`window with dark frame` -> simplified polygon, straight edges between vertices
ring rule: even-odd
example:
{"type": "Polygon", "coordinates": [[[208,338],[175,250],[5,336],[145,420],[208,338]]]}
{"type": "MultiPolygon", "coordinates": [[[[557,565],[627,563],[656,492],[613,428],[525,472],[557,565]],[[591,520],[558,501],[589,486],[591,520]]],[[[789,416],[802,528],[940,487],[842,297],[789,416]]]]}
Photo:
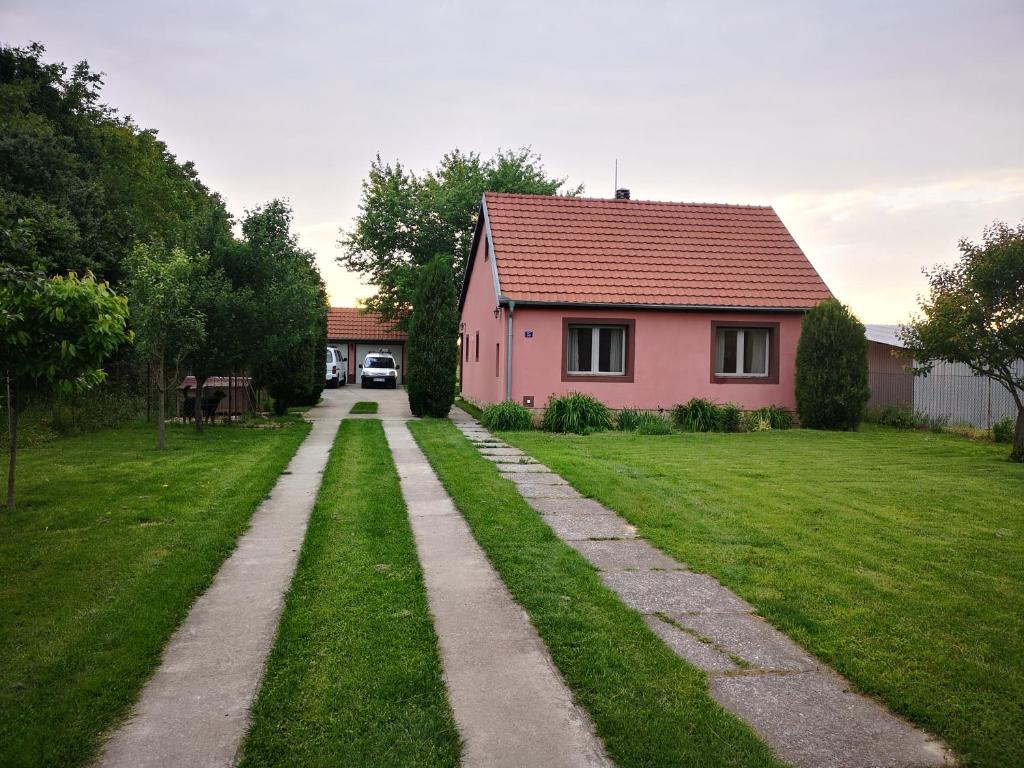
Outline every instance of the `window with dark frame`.
{"type": "Polygon", "coordinates": [[[566,373],[576,376],[596,375],[613,376],[624,376],[626,372],[626,326],[608,325],[568,325],[566,373]]]}
{"type": "Polygon", "coordinates": [[[497,342],[495,349],[495,376],[498,377],[500,376],[500,342],[497,342]]]}
{"type": "Polygon", "coordinates": [[[744,327],[718,326],[715,335],[715,355],[714,374],[719,377],[762,378],[769,376],[772,341],[772,329],[763,327],[744,327]]]}
{"type": "Polygon", "coordinates": [[[479,330],[475,334],[475,362],[479,362],[480,356],[480,341],[479,330]]]}
{"type": "Polygon", "coordinates": [[[463,338],[464,356],[465,361],[469,361],[469,333],[465,333],[463,338]]]}

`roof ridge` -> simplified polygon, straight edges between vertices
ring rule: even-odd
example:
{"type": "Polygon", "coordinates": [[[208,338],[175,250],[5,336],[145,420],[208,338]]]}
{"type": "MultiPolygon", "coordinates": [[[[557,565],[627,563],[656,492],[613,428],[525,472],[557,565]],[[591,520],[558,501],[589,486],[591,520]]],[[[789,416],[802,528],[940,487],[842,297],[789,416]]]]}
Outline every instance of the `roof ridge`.
{"type": "Polygon", "coordinates": [[[772,205],[705,202],[689,201],[671,201],[648,199],[632,199],[624,200],[613,198],[572,196],[564,195],[550,195],[488,191],[484,193],[485,197],[497,197],[566,202],[597,202],[618,205],[626,205],[647,204],[663,206],[728,208],[735,209],[775,210],[772,205]]]}

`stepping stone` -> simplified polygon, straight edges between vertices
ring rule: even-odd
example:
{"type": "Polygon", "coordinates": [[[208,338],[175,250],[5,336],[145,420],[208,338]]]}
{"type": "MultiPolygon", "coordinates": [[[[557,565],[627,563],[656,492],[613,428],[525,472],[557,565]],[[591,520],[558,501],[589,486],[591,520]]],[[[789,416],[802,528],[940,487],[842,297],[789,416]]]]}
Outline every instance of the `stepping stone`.
{"type": "Polygon", "coordinates": [[[688,571],[608,571],[601,574],[602,581],[620,596],[627,605],[642,613],[699,613],[706,612],[729,613],[751,611],[751,607],[709,576],[688,571]]]}
{"type": "Polygon", "coordinates": [[[497,469],[503,473],[551,473],[547,466],[531,461],[526,463],[508,462],[497,462],[497,469]]]}
{"type": "Polygon", "coordinates": [[[647,615],[643,618],[653,632],[661,638],[669,648],[686,661],[708,673],[719,673],[736,671],[740,668],[727,656],[701,640],[654,616],[647,615]]]}
{"type": "Polygon", "coordinates": [[[570,514],[544,515],[543,519],[561,539],[568,541],[590,539],[634,538],[636,534],[634,528],[626,523],[616,515],[607,512],[600,514],[570,514]]]}
{"type": "Polygon", "coordinates": [[[642,539],[633,540],[612,540],[574,541],[569,543],[593,565],[601,571],[631,570],[650,570],[655,569],[668,570],[681,569],[682,565],[658,550],[642,539]]]}
{"type": "Polygon", "coordinates": [[[541,498],[527,498],[528,504],[542,515],[572,514],[577,515],[588,514],[617,516],[610,512],[599,503],[590,499],[581,498],[565,499],[541,498]]]}
{"type": "Polygon", "coordinates": [[[871,699],[852,693],[840,677],[826,672],[806,672],[794,674],[773,674],[721,676],[711,678],[711,693],[720,704],[748,722],[782,759],[799,768],[838,768],[848,766],[942,766],[955,764],[942,745],[921,731],[897,718],[871,699]]]}
{"type": "MultiPolygon", "coordinates": [[[[502,464],[499,468],[505,478],[511,480],[515,483],[557,485],[568,485],[567,481],[557,474],[546,471],[546,467],[535,471],[520,471],[518,468],[510,470],[501,469],[502,464]]],[[[541,466],[539,465],[518,465],[521,466],[541,466]]],[[[510,465],[514,467],[517,465],[510,465]]]]}
{"type": "Polygon", "coordinates": [[[518,449],[509,447],[479,447],[479,451],[486,456],[504,456],[515,457],[524,456],[525,454],[518,449]]]}
{"type": "Polygon", "coordinates": [[[524,464],[532,463],[532,460],[524,454],[493,452],[495,453],[481,451],[480,455],[493,462],[500,464],[511,462],[515,462],[522,459],[524,464]]]}
{"type": "Polygon", "coordinates": [[[790,638],[777,630],[761,618],[750,614],[715,614],[669,614],[674,621],[698,634],[711,640],[726,652],[741,658],[756,669],[778,671],[807,671],[819,669],[821,665],[790,638]]]}
{"type": "Polygon", "coordinates": [[[581,498],[580,494],[573,488],[567,484],[550,484],[527,482],[517,484],[517,489],[522,497],[526,499],[545,498],[581,498]]]}

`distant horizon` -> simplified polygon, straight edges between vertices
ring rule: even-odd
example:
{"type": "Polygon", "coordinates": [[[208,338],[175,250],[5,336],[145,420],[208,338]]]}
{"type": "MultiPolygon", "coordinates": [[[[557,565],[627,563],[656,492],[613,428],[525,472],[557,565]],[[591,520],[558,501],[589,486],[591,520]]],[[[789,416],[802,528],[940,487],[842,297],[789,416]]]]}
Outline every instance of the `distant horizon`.
{"type": "Polygon", "coordinates": [[[1024,101],[1010,97],[1024,91],[1024,6],[1011,0],[835,4],[799,0],[766,7],[754,2],[718,6],[692,2],[631,5],[601,0],[582,6],[528,0],[489,8],[458,0],[437,4],[310,3],[285,9],[258,3],[185,4],[173,13],[116,0],[93,4],[7,0],[0,12],[6,45],[45,44],[47,61],[87,62],[106,77],[101,99],[146,128],[154,128],[177,158],[194,162],[205,185],[219,192],[235,215],[278,196],[291,202],[301,246],[314,252],[334,306],[354,306],[374,290],[335,263],[339,230],[350,226],[359,206],[361,184],[376,153],[420,173],[456,147],[489,155],[501,148],[533,147],[551,174],[583,186],[586,197],[612,198],[618,159],[618,182],[640,200],[772,206],[833,293],[866,323],[896,324],[910,320],[927,285],[921,270],[957,260],[959,239],[981,240],[983,228],[998,219],[1014,224],[1024,219],[1024,101]],[[466,43],[487,29],[487,49],[466,43]]]}

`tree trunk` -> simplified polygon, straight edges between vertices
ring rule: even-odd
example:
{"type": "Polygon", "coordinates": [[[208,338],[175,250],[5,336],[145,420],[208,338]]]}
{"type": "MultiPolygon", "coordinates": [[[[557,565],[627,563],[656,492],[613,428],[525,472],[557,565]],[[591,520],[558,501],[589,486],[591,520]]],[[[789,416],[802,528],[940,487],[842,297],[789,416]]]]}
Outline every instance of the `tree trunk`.
{"type": "Polygon", "coordinates": [[[1010,457],[1012,461],[1024,462],[1024,406],[1019,406],[1018,411],[1015,428],[1013,447],[1010,457]]]}
{"type": "Polygon", "coordinates": [[[161,451],[165,450],[166,396],[165,357],[162,351],[158,363],[158,439],[157,450],[161,451]]]}
{"type": "Polygon", "coordinates": [[[13,511],[15,507],[15,483],[17,440],[17,418],[15,398],[15,390],[11,384],[10,378],[6,377],[7,396],[9,453],[6,506],[9,511],[13,511]]]}

